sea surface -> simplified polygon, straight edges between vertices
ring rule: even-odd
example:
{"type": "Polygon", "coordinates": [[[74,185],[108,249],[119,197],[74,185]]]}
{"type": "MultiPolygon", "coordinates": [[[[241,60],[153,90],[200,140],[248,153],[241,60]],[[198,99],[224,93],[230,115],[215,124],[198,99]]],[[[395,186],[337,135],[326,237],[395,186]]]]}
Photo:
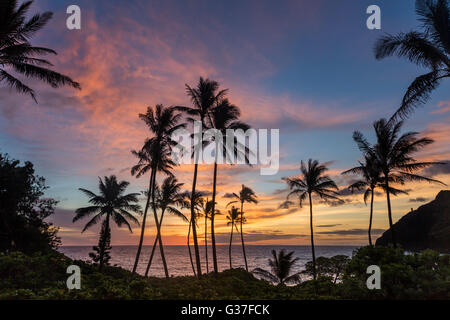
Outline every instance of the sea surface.
{"type": "MultiPolygon", "coordinates": [[[[294,268],[293,272],[299,272],[304,270],[305,263],[312,260],[311,246],[280,246],[258,245],[247,245],[246,252],[249,270],[259,267],[269,270],[268,259],[272,258],[271,251],[285,249],[289,252],[294,251],[294,257],[299,258],[294,268]]],[[[193,275],[187,246],[179,245],[181,246],[165,246],[164,250],[169,271],[171,276],[178,276],[193,275]]],[[[126,269],[131,270],[133,266],[137,248],[137,246],[113,246],[111,253],[111,257],[110,264],[119,266],[126,269]]],[[[346,255],[351,257],[353,251],[359,247],[349,246],[316,246],[316,257],[322,256],[329,257],[337,255],[346,255]]],[[[92,246],[62,246],[57,250],[74,259],[89,261],[89,254],[92,250],[92,246]]],[[[218,264],[219,270],[229,269],[229,263],[228,246],[224,245],[217,246],[218,264]]],[[[164,273],[159,251],[157,248],[149,273],[150,276],[163,277],[164,273]]],[[[242,247],[238,245],[232,245],[232,258],[233,268],[244,267],[242,251],[242,247]]],[[[144,246],[141,253],[140,263],[137,270],[139,274],[144,274],[152,248],[152,246],[144,246]]],[[[206,272],[205,248],[201,245],[200,250],[203,272],[206,272]]],[[[213,271],[211,247],[208,249],[209,272],[213,271]]],[[[194,259],[194,251],[192,246],[192,254],[194,259]]]]}

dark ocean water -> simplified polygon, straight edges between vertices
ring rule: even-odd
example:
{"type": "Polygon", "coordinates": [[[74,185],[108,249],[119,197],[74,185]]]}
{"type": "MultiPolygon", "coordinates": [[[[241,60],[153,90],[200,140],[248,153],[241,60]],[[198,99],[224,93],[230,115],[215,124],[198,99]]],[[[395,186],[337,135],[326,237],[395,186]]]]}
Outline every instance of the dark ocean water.
{"type": "MultiPolygon", "coordinates": [[[[246,246],[246,251],[249,270],[252,270],[257,267],[268,269],[268,259],[272,257],[271,250],[280,250],[284,248],[288,251],[294,251],[294,257],[300,258],[295,267],[293,272],[298,272],[304,270],[305,263],[311,260],[311,246],[270,246],[264,245],[252,246],[246,246]]],[[[164,246],[165,253],[170,275],[176,276],[191,275],[193,274],[187,246],[164,246]]],[[[111,259],[110,264],[119,266],[129,270],[133,267],[137,246],[113,246],[111,253],[111,259]]],[[[351,257],[352,253],[357,247],[349,246],[316,246],[316,257],[322,256],[329,257],[340,254],[351,257]]],[[[64,246],[59,248],[59,251],[74,259],[83,260],[90,260],[88,255],[92,250],[91,246],[64,246]]],[[[219,270],[229,269],[228,246],[220,245],[217,249],[219,270]]],[[[159,250],[156,250],[152,265],[149,274],[152,276],[163,277],[164,273],[160,257],[159,250]]],[[[242,251],[242,247],[238,245],[232,245],[232,255],[233,267],[244,267],[242,251]]],[[[141,253],[140,263],[138,267],[138,273],[144,274],[151,251],[152,246],[144,246],[141,253]]],[[[206,272],[205,251],[203,245],[200,249],[203,271],[206,272]]],[[[208,248],[209,271],[212,272],[212,255],[211,248],[208,248]]],[[[194,256],[194,251],[192,246],[192,253],[194,256]]]]}

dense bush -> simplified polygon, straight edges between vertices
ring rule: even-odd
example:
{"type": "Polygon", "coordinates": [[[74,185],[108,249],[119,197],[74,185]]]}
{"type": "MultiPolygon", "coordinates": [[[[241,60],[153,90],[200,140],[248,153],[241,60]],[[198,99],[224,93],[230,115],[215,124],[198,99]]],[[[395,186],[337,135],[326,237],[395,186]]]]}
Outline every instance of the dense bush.
{"type": "Polygon", "coordinates": [[[344,275],[344,280],[341,286],[342,296],[347,298],[378,299],[450,299],[450,255],[441,255],[434,251],[426,250],[421,253],[406,254],[403,249],[388,247],[376,246],[374,247],[368,246],[360,248],[356,251],[352,259],[346,268],[344,275]],[[366,282],[368,275],[366,272],[368,265],[376,265],[380,267],[381,271],[381,290],[368,290],[366,286],[366,282]]]}
{"type": "Polygon", "coordinates": [[[22,166],[18,160],[11,159],[6,155],[0,154],[0,252],[12,251],[16,250],[28,253],[40,251],[48,251],[54,249],[59,243],[59,239],[56,234],[57,230],[52,224],[45,221],[44,220],[54,213],[54,208],[58,202],[53,199],[44,198],[44,191],[48,188],[45,184],[45,179],[35,174],[34,168],[32,162],[25,162],[22,166]]]}
{"type": "Polygon", "coordinates": [[[166,278],[145,278],[118,267],[105,266],[101,273],[98,266],[80,261],[74,261],[57,252],[29,255],[18,252],[7,254],[0,254],[0,299],[279,299],[283,300],[298,299],[450,299],[450,255],[441,255],[432,251],[425,251],[420,254],[406,254],[400,249],[377,247],[364,247],[357,250],[346,268],[341,282],[334,284],[334,277],[322,276],[316,281],[306,281],[296,286],[274,285],[266,281],[257,279],[251,274],[242,269],[226,270],[216,275],[212,273],[204,275],[199,279],[190,276],[166,278]],[[73,263],[81,267],[81,290],[68,290],[66,286],[67,277],[66,268],[73,263]],[[368,265],[378,265],[381,269],[381,290],[368,290],[366,286],[367,275],[366,270],[368,265]]]}

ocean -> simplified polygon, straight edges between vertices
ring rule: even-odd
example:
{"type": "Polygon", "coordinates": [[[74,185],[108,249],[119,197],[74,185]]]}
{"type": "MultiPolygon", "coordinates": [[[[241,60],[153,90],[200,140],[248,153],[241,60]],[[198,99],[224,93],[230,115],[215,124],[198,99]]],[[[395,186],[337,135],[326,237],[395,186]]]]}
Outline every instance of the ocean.
{"type": "MultiPolygon", "coordinates": [[[[293,272],[299,272],[303,270],[306,263],[312,260],[311,250],[311,246],[283,246],[261,245],[247,245],[246,252],[249,270],[259,267],[269,270],[268,259],[272,258],[271,251],[285,249],[289,252],[294,251],[294,257],[300,258],[294,266],[293,272]]],[[[169,271],[171,276],[180,276],[193,275],[187,246],[182,245],[178,246],[165,246],[164,250],[169,271]]],[[[126,269],[131,270],[133,266],[137,248],[137,246],[113,246],[111,253],[111,257],[110,264],[119,266],[126,269]]],[[[351,257],[354,250],[358,248],[354,246],[316,246],[316,257],[322,256],[327,257],[331,257],[337,255],[346,255],[351,257]]],[[[89,254],[92,250],[92,246],[62,246],[58,250],[73,259],[89,261],[89,254]]],[[[217,246],[218,264],[219,270],[229,269],[229,265],[228,246],[224,245],[217,246]]],[[[150,276],[161,277],[165,276],[160,256],[159,249],[157,249],[149,273],[150,276]]],[[[242,248],[240,245],[232,245],[232,254],[233,268],[244,267],[242,248]]],[[[143,275],[153,246],[144,246],[141,252],[141,256],[137,271],[143,275]]],[[[205,250],[204,246],[200,246],[201,259],[203,272],[206,272],[205,250]]],[[[209,272],[213,271],[211,248],[209,246],[208,250],[209,272]]],[[[192,245],[191,249],[194,259],[194,250],[192,245]]]]}

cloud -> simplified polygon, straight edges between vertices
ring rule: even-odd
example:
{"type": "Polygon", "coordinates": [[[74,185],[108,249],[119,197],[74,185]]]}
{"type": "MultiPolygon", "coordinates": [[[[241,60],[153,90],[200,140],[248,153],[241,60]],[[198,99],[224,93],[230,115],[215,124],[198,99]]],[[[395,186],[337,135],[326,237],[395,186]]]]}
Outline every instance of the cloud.
{"type": "Polygon", "coordinates": [[[331,228],[333,227],[343,225],[341,224],[327,224],[323,225],[317,225],[316,227],[320,228],[324,227],[322,228],[331,228]]]}
{"type": "Polygon", "coordinates": [[[420,197],[415,198],[409,199],[409,202],[413,203],[420,202],[424,202],[428,200],[428,198],[420,197]]]}
{"type": "Polygon", "coordinates": [[[450,101],[442,101],[438,103],[438,107],[437,109],[432,111],[431,113],[434,114],[442,114],[450,112],[450,101]]]}
{"type": "Polygon", "coordinates": [[[439,161],[445,163],[443,164],[437,164],[430,166],[430,167],[423,170],[423,174],[429,176],[433,177],[438,175],[445,174],[450,174],[450,160],[447,160],[443,161],[439,161]]]}
{"type": "MultiPolygon", "coordinates": [[[[367,234],[368,230],[366,229],[350,229],[346,230],[338,230],[328,231],[324,231],[316,232],[319,234],[329,235],[348,236],[360,235],[367,234]]],[[[386,230],[380,229],[372,229],[372,234],[380,234],[384,232],[386,230]]]]}
{"type": "MultiPolygon", "coordinates": [[[[267,231],[252,231],[244,232],[245,242],[250,243],[262,241],[273,241],[293,239],[301,239],[309,236],[308,235],[287,233],[283,233],[279,230],[271,230],[267,231]]],[[[219,243],[229,243],[230,235],[229,233],[216,233],[216,241],[219,243]]],[[[241,238],[235,238],[235,242],[239,242],[241,238]]]]}

